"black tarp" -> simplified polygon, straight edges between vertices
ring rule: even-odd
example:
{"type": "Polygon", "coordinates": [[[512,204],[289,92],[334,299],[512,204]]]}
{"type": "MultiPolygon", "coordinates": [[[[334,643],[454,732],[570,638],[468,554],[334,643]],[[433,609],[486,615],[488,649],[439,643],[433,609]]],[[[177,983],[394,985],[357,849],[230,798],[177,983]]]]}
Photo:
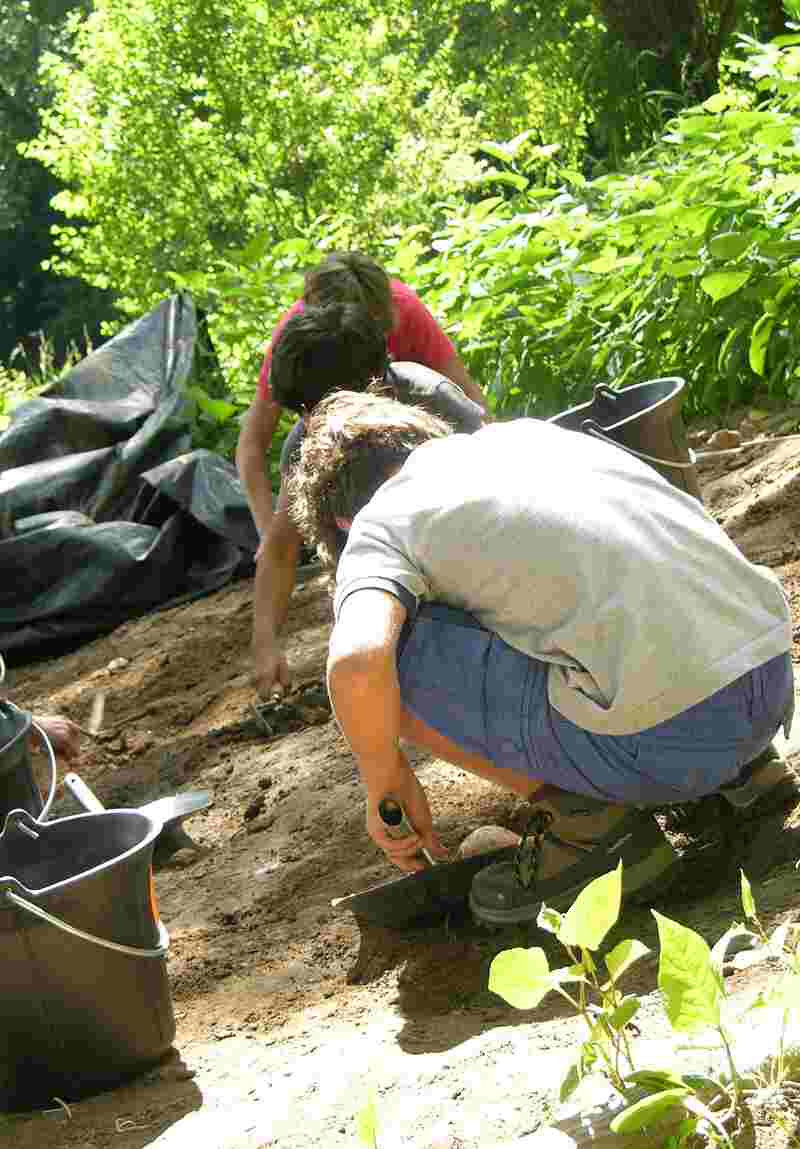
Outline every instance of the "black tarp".
{"type": "Polygon", "coordinates": [[[185,388],[191,377],[199,324],[191,298],[175,295],[96,350],[35,399],[20,406],[0,440],[0,650],[18,662],[27,655],[73,646],[167,602],[216,590],[235,575],[250,572],[259,537],[233,464],[209,451],[191,451],[190,406],[185,388]]]}

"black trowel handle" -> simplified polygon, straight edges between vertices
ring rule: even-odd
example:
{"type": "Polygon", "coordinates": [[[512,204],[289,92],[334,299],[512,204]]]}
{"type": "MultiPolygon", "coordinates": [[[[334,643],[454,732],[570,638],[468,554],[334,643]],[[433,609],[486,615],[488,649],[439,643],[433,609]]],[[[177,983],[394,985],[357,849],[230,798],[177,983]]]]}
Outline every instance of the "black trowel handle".
{"type": "MultiPolygon", "coordinates": [[[[392,798],[385,798],[379,803],[378,812],[389,836],[395,839],[400,839],[417,833],[409,821],[402,804],[392,798]]],[[[421,852],[429,865],[436,865],[436,860],[425,847],[420,847],[421,852]]]]}

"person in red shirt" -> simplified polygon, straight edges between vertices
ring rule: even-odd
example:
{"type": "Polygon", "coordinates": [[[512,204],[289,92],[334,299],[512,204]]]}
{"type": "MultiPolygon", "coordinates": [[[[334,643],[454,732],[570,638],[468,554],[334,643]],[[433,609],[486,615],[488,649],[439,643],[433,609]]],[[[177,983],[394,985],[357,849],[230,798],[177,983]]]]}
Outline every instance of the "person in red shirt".
{"type": "Polygon", "coordinates": [[[254,644],[256,688],[262,697],[282,693],[289,683],[289,672],[275,633],[281,625],[294,584],[300,541],[280,500],[273,514],[273,494],[266,460],[282,409],[273,399],[270,384],[272,353],[288,321],[309,307],[351,303],[364,307],[386,335],[386,347],[393,361],[415,362],[431,368],[454,383],[485,412],[485,398],[479,386],[470,378],[453,345],[414,291],[399,280],[389,278],[384,269],[368,256],[356,251],[333,252],[305,277],[304,294],[278,321],[262,365],[256,395],[243,421],[236,452],[236,463],[261,540],[256,556],[256,588],[271,587],[256,593],[254,644]],[[265,609],[266,599],[274,600],[274,608],[265,609]]]}

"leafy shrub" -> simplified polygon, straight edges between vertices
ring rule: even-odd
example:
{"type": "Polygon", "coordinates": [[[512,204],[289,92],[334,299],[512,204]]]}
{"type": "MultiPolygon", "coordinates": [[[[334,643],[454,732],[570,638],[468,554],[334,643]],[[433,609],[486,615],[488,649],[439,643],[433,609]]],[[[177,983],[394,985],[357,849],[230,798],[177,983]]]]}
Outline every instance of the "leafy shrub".
{"type": "Polygon", "coordinates": [[[392,267],[424,293],[427,302],[447,321],[475,376],[489,386],[499,411],[548,414],[584,399],[596,381],[621,385],[677,373],[690,381],[690,408],[718,412],[749,398],[757,387],[765,387],[775,396],[800,399],[800,228],[795,219],[800,193],[800,37],[794,35],[766,45],[741,37],[745,59],[728,64],[737,84],[671,120],[661,141],[618,173],[587,181],[575,170],[562,170],[563,185],[555,192],[528,184],[512,146],[500,160],[521,191],[510,201],[496,197],[454,211],[445,228],[430,236],[420,227],[407,230],[396,243],[392,267]]]}

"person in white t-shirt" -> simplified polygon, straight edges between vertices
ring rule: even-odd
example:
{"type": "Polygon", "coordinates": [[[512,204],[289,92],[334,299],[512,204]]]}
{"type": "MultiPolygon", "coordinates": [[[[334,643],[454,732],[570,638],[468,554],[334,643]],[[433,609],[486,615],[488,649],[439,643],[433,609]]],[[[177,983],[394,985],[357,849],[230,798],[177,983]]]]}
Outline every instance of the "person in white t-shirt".
{"type": "Polygon", "coordinates": [[[399,747],[402,738],[531,800],[532,822],[516,860],[487,866],[474,880],[470,901],[476,917],[501,923],[535,919],[542,901],[556,905],[623,859],[626,893],[650,891],[674,872],[674,854],[648,808],[718,793],[751,811],[798,791],[792,770],[769,753],[771,740],[792,710],[791,617],[786,597],[772,573],[747,561],[704,508],[641,461],[612,445],[532,418],[489,426],[471,435],[456,434],[437,417],[379,396],[341,392],[315,407],[290,485],[290,512],[307,541],[338,565],[328,677],[332,705],[367,787],[367,832],[401,870],[417,870],[419,847],[444,857],[424,792],[399,747]],[[399,842],[387,836],[377,808],[387,796],[402,803],[417,834],[399,842]]]}

